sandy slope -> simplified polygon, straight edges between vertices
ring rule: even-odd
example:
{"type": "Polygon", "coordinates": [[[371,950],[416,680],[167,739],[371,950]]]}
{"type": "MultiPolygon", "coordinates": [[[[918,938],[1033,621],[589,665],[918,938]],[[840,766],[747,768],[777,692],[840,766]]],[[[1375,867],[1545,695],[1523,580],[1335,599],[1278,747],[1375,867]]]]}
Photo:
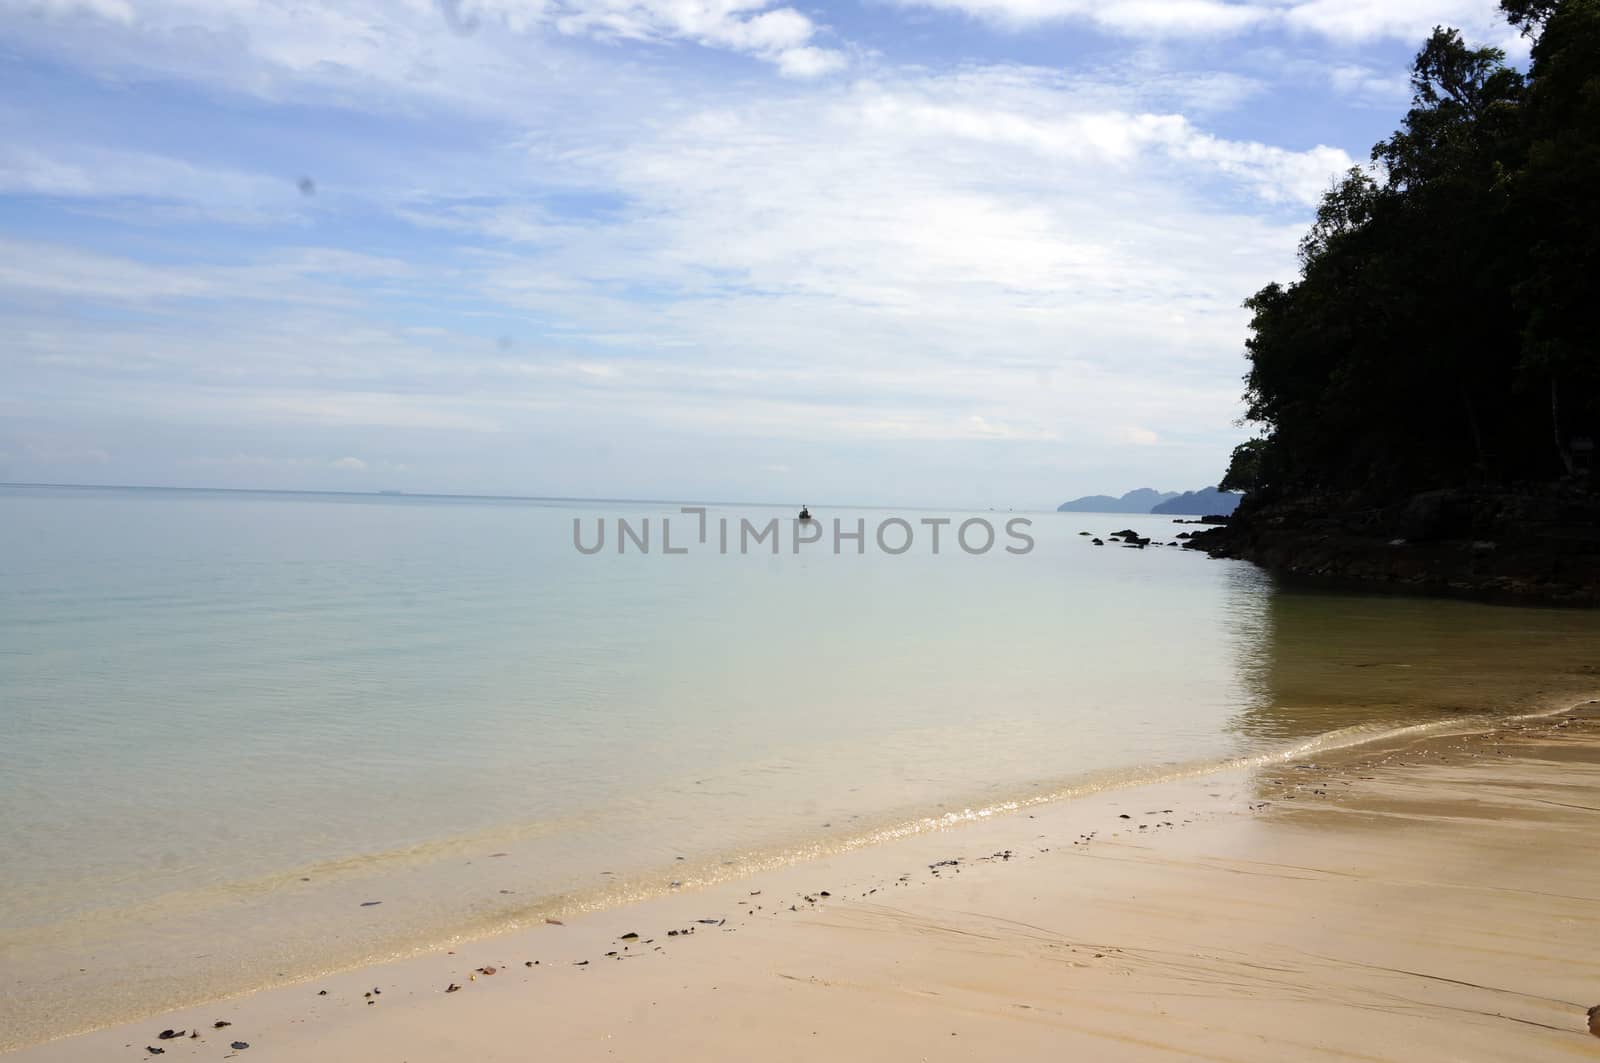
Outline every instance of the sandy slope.
{"type": "Polygon", "coordinates": [[[704,1060],[1397,1060],[1600,1059],[1600,1039],[1586,1033],[1584,1012],[1600,995],[1600,705],[1470,738],[1435,738],[1328,758],[1103,794],[507,936],[36,1046],[8,1055],[7,1063],[122,1059],[287,1061],[704,1060]],[[198,1029],[202,1037],[158,1040],[161,1029],[198,1029]]]}

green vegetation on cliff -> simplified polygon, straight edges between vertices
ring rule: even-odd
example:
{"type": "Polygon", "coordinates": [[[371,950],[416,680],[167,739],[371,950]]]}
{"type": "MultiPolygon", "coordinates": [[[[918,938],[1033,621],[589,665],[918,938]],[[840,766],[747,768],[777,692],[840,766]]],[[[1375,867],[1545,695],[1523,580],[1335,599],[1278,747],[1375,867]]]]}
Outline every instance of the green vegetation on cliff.
{"type": "Polygon", "coordinates": [[[1468,47],[1455,30],[1436,29],[1414,62],[1414,103],[1397,133],[1374,147],[1371,170],[1353,170],[1328,192],[1300,249],[1301,277],[1289,285],[1269,284],[1245,302],[1253,314],[1248,350],[1247,418],[1262,427],[1262,437],[1238,447],[1221,488],[1252,492],[1246,509],[1314,495],[1380,505],[1436,488],[1549,483],[1593,476],[1590,449],[1600,427],[1600,0],[1501,0],[1506,16],[1534,40],[1527,74],[1508,67],[1498,49],[1468,47]]]}

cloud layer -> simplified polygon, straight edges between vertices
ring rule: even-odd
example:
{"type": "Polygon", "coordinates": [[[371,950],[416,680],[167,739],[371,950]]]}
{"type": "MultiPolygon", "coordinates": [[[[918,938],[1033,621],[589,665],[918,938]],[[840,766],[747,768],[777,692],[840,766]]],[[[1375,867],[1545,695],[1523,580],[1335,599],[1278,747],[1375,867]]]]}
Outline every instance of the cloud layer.
{"type": "Polygon", "coordinates": [[[1434,25],[1452,25],[1480,36],[1511,41],[1516,39],[1491,6],[1474,0],[1270,0],[976,0],[898,0],[905,6],[949,10],[1010,26],[1030,26],[1052,22],[1080,21],[1107,33],[1144,38],[1228,37],[1270,31],[1322,37],[1344,42],[1363,42],[1397,37],[1409,43],[1423,39],[1434,25]]]}
{"type": "Polygon", "coordinates": [[[1010,23],[1083,22],[1108,36],[1060,65],[1016,55],[1006,33],[976,42],[963,30],[922,54],[890,55],[854,17],[756,3],[512,2],[306,4],[0,0],[0,18],[37,107],[0,106],[0,200],[16,219],[0,247],[0,322],[12,339],[0,357],[15,388],[0,401],[0,478],[781,498],[823,483],[837,500],[1046,504],[1065,494],[1211,482],[1235,439],[1245,294],[1293,269],[1295,242],[1319,194],[1370,142],[1293,118],[1291,90],[1328,113],[1382,104],[1401,66],[1305,42],[1402,34],[1423,12],[1345,4],[1076,3],[960,11],[1010,23]],[[1272,34],[1229,63],[1123,43],[1122,34],[1207,39],[1272,34]]]}

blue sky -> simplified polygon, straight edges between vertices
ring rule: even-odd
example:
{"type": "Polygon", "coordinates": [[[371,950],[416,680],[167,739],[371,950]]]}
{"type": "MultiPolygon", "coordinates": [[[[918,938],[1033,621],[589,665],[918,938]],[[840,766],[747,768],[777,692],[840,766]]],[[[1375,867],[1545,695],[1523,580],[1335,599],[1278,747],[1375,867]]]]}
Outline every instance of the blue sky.
{"type": "Polygon", "coordinates": [[[825,6],[688,0],[0,0],[0,480],[1044,507],[1078,494],[1212,484],[1238,439],[1245,295],[1294,271],[1294,248],[1321,190],[1396,125],[1407,104],[1406,64],[1431,25],[1445,23],[1521,57],[1522,44],[1484,0],[845,0],[825,6]]]}

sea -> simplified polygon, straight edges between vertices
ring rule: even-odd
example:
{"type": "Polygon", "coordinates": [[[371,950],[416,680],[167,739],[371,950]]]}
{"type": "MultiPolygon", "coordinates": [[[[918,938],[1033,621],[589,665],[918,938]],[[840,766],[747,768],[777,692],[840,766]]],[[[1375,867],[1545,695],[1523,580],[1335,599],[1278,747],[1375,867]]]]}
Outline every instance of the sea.
{"type": "Polygon", "coordinates": [[[1557,709],[1600,694],[1600,613],[1287,587],[1248,563],[1214,560],[1174,545],[1196,528],[1168,517],[1009,511],[889,510],[812,504],[813,522],[797,522],[796,506],[156,489],[4,486],[0,501],[0,1049],[675,890],[1091,792],[1238,765],[1300,759],[1409,728],[1466,728],[1492,717],[1557,709]],[[1107,537],[1125,529],[1151,541],[1137,549],[1107,537]]]}

